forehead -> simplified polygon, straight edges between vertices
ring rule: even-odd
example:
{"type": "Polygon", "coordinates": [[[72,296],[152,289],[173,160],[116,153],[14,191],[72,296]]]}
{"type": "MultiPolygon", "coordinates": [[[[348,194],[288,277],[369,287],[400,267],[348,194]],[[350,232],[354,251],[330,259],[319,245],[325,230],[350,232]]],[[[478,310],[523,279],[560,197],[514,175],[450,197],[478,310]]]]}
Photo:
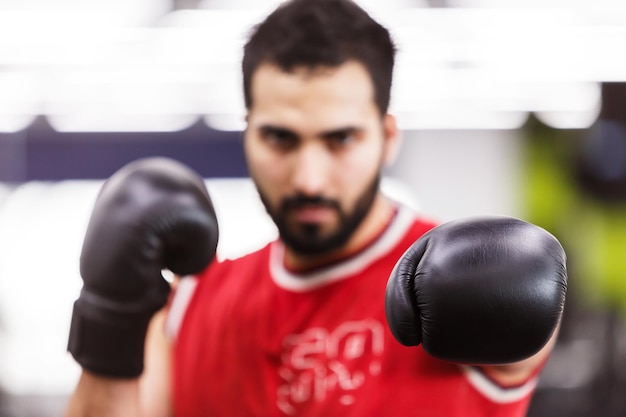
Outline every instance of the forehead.
{"type": "Polygon", "coordinates": [[[268,64],[261,65],[252,76],[251,90],[252,102],[249,112],[249,123],[272,123],[304,129],[308,126],[318,128],[331,128],[337,125],[361,123],[377,116],[377,108],[375,104],[373,83],[365,67],[358,62],[348,62],[337,67],[309,69],[305,68],[297,68],[291,72],[286,72],[274,65],[268,64]]]}

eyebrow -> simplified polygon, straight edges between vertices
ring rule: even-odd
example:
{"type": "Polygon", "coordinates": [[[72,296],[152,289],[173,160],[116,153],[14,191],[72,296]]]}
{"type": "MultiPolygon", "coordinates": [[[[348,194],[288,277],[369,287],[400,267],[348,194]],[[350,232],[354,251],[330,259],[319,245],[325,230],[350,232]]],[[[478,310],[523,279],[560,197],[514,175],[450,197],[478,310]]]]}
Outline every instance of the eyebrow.
{"type": "MultiPolygon", "coordinates": [[[[365,129],[355,126],[348,126],[321,132],[315,135],[317,137],[325,139],[343,135],[348,135],[358,133],[363,131],[365,129]]],[[[261,132],[266,133],[279,133],[285,135],[291,136],[295,138],[300,138],[301,135],[290,129],[274,125],[266,124],[267,125],[262,125],[258,128],[261,132]]]]}
{"type": "Polygon", "coordinates": [[[335,129],[318,134],[318,138],[319,137],[326,139],[339,136],[347,136],[355,134],[362,131],[364,129],[353,126],[346,127],[335,129]]]}
{"type": "Polygon", "coordinates": [[[258,130],[264,134],[269,133],[279,133],[283,135],[287,135],[292,136],[296,138],[300,137],[297,133],[287,128],[285,128],[273,125],[262,125],[260,126],[259,126],[258,130]]]}

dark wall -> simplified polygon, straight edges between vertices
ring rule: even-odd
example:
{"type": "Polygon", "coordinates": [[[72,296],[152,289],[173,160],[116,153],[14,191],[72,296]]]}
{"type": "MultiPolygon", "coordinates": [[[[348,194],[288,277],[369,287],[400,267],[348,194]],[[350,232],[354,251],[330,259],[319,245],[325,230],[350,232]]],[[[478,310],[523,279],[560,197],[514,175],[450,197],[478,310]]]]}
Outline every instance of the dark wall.
{"type": "Polygon", "coordinates": [[[55,131],[47,122],[45,118],[39,118],[25,130],[12,134],[0,134],[0,182],[22,182],[32,180],[99,179],[106,178],[126,163],[139,158],[151,156],[163,156],[176,159],[186,164],[206,178],[219,177],[247,177],[243,153],[241,132],[225,132],[211,129],[200,121],[185,130],[174,132],[131,132],[127,133],[93,132],[68,133],[55,131]]]}

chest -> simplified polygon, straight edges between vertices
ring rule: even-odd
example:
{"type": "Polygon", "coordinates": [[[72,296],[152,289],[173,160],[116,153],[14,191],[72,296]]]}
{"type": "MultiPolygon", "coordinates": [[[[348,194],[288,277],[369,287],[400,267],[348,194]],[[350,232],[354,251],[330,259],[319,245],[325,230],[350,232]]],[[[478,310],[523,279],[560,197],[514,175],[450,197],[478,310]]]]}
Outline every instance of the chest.
{"type": "Polygon", "coordinates": [[[383,269],[371,268],[366,273],[308,291],[286,291],[274,285],[268,277],[255,276],[260,282],[244,282],[219,288],[206,287],[197,296],[187,316],[178,344],[176,360],[177,404],[193,415],[194,410],[203,410],[201,415],[262,416],[378,416],[382,415],[425,416],[484,416],[484,407],[490,407],[466,382],[456,366],[435,361],[418,348],[406,348],[397,343],[386,326],[384,299],[387,278],[383,269]],[[482,410],[476,414],[468,413],[469,409],[482,410]]]}
{"type": "Polygon", "coordinates": [[[283,354],[285,349],[305,345],[307,350],[319,349],[323,346],[330,351],[342,351],[353,356],[368,349],[376,351],[384,343],[385,317],[384,297],[388,271],[383,267],[373,267],[357,275],[346,277],[333,283],[299,291],[286,290],[275,284],[268,273],[245,285],[233,286],[206,294],[207,301],[201,302],[206,310],[205,317],[214,317],[207,324],[208,330],[219,331],[224,335],[230,333],[240,341],[252,340],[267,351],[283,354]]]}

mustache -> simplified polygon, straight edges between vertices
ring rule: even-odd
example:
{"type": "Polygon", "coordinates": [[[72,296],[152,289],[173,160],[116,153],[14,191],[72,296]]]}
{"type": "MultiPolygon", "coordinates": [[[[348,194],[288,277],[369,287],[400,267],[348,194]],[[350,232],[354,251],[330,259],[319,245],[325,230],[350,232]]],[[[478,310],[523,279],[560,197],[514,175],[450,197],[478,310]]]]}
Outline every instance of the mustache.
{"type": "Polygon", "coordinates": [[[327,207],[335,209],[340,211],[340,206],[339,202],[333,199],[328,199],[324,197],[319,195],[315,196],[310,196],[299,194],[293,196],[284,198],[281,203],[281,211],[289,211],[289,210],[302,208],[314,206],[317,207],[327,207]]]}

